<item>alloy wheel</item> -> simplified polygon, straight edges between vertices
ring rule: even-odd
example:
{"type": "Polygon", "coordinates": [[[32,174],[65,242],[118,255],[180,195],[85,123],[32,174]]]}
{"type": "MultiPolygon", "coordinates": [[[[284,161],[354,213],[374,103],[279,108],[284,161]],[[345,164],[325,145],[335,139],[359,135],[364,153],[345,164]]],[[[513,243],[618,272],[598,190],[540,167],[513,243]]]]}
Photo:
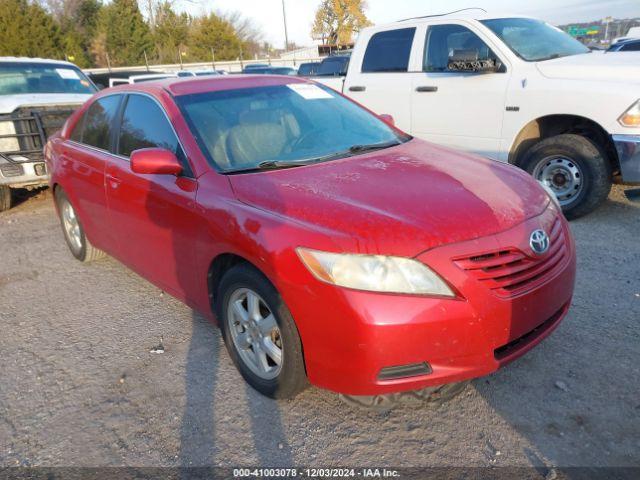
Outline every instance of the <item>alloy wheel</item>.
{"type": "Polygon", "coordinates": [[[247,288],[242,288],[233,292],[228,301],[226,319],[229,331],[235,348],[244,364],[256,375],[264,380],[273,380],[281,373],[283,362],[282,336],[274,315],[262,297],[252,290],[247,288]]]}

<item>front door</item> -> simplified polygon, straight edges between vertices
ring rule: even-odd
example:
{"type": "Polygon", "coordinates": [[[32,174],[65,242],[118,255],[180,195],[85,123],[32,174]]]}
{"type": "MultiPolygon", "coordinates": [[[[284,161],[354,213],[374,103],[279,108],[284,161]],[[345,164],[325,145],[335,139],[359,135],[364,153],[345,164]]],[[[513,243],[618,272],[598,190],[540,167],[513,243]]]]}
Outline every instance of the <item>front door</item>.
{"type": "Polygon", "coordinates": [[[479,154],[491,158],[498,159],[508,84],[511,75],[509,66],[503,63],[490,46],[469,26],[447,23],[430,26],[421,32],[422,72],[412,73],[411,134],[438,144],[479,154]],[[453,71],[449,70],[449,61],[455,52],[477,52],[480,60],[493,59],[503,64],[499,71],[481,73],[453,71]]]}
{"type": "Polygon", "coordinates": [[[123,110],[121,125],[116,144],[116,155],[109,163],[106,170],[106,187],[111,226],[119,241],[118,257],[141,275],[178,298],[186,301],[197,279],[193,276],[195,256],[192,243],[198,224],[195,207],[197,181],[193,178],[181,145],[162,107],[151,97],[141,94],[129,94],[123,110]],[[129,158],[132,152],[143,148],[163,148],[174,152],[183,163],[184,171],[180,176],[168,175],[144,175],[131,172],[129,158]]]}

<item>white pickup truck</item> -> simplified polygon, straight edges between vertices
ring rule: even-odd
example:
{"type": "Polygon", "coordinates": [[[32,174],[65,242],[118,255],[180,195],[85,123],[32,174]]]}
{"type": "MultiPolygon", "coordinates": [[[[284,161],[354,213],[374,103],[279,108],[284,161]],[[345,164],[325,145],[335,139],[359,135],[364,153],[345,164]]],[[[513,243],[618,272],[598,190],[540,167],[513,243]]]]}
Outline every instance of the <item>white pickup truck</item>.
{"type": "Polygon", "coordinates": [[[10,208],[12,199],[11,188],[33,188],[47,185],[49,177],[43,157],[43,150],[49,136],[60,128],[73,111],[91,97],[96,91],[95,85],[76,66],[67,62],[53,60],[32,58],[0,57],[0,211],[10,208]]]}
{"type": "Polygon", "coordinates": [[[613,181],[640,184],[640,53],[631,52],[612,55],[593,54],[584,46],[560,30],[539,20],[516,16],[495,16],[474,11],[411,19],[363,30],[358,38],[346,77],[316,80],[344,93],[379,114],[390,114],[399,128],[417,137],[457,149],[464,150],[516,165],[526,170],[555,192],[567,217],[576,218],[592,211],[607,198],[613,181]]]}

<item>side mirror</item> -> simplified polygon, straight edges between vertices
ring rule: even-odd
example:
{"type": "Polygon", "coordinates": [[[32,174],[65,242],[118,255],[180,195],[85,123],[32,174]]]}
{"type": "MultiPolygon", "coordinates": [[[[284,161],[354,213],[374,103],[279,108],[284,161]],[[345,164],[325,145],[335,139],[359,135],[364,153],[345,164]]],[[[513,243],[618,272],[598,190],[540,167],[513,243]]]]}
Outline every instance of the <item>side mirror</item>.
{"type": "Polygon", "coordinates": [[[174,153],[166,149],[154,148],[135,150],[130,157],[131,170],[135,173],[142,174],[150,174],[179,175],[183,170],[182,166],[174,153]]]}
{"type": "Polygon", "coordinates": [[[475,72],[499,72],[503,64],[495,59],[480,59],[480,54],[478,49],[455,49],[449,57],[448,64],[448,71],[475,72]]]}
{"type": "Polygon", "coordinates": [[[382,114],[378,116],[380,117],[379,118],[386,123],[392,126],[395,126],[395,121],[392,115],[388,114],[382,114]]]}

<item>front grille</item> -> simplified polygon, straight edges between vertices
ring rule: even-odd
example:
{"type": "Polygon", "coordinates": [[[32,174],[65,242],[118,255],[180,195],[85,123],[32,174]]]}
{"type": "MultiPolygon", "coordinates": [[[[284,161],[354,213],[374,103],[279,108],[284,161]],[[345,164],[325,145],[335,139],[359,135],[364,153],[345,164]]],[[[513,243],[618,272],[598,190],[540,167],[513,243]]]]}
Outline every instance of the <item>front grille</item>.
{"type": "Polygon", "coordinates": [[[0,171],[4,177],[14,177],[23,175],[24,171],[22,166],[18,164],[5,164],[0,166],[0,171]]]}
{"type": "Polygon", "coordinates": [[[485,253],[467,257],[453,259],[456,265],[469,273],[498,295],[504,297],[516,296],[537,286],[556,273],[565,264],[567,257],[567,244],[560,219],[556,218],[549,235],[551,240],[549,251],[542,257],[529,256],[520,250],[514,248],[485,253]]]}

